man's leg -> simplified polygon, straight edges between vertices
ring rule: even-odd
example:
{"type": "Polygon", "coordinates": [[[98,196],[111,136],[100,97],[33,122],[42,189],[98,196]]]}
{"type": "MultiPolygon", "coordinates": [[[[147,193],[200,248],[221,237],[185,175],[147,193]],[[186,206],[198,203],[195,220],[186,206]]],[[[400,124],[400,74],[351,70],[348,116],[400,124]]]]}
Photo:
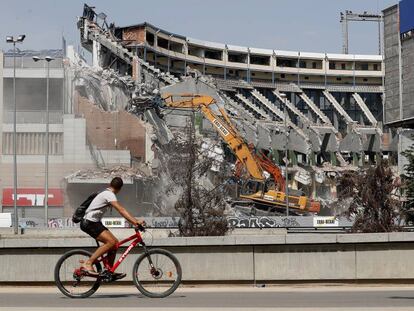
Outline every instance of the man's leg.
{"type": "Polygon", "coordinates": [[[105,244],[99,246],[89,259],[89,260],[86,261],[85,266],[89,271],[93,270],[92,264],[101,256],[103,255],[112,249],[118,242],[117,238],[108,230],[104,230],[106,231],[101,232],[97,238],[96,239],[101,242],[105,244]]]}

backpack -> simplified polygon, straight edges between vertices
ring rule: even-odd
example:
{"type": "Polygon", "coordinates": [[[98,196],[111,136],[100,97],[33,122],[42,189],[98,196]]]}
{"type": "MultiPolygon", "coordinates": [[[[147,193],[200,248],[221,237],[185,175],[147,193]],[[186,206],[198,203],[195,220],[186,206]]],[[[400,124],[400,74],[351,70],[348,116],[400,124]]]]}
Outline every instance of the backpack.
{"type": "Polygon", "coordinates": [[[85,213],[87,209],[90,205],[91,203],[99,193],[100,192],[96,192],[94,193],[93,193],[82,203],[80,205],[75,211],[72,217],[72,221],[75,223],[78,223],[82,221],[85,215],[85,213]]]}

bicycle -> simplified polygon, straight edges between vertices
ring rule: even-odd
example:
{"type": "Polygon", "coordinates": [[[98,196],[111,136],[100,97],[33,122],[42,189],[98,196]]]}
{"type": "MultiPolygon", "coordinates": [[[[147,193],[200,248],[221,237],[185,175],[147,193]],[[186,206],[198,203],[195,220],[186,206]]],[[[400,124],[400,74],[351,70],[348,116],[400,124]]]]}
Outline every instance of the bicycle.
{"type": "Polygon", "coordinates": [[[162,249],[148,249],[144,242],[140,232],[145,231],[144,227],[140,226],[135,229],[135,234],[121,241],[115,246],[114,250],[118,249],[123,245],[131,241],[131,243],[115,263],[111,266],[106,255],[102,256],[93,264],[99,275],[95,277],[79,267],[91,256],[91,252],[81,249],[76,249],[66,252],[58,261],[55,268],[54,273],[55,284],[62,293],[68,297],[73,298],[85,298],[90,296],[95,293],[103,282],[108,283],[113,281],[112,275],[134,247],[138,245],[142,247],[144,252],[137,259],[133,267],[133,281],[138,290],[144,295],[151,298],[163,298],[169,296],[177,289],[180,284],[182,275],[182,270],[179,262],[175,256],[169,251],[162,249]],[[161,290],[159,293],[155,290],[161,290]]]}

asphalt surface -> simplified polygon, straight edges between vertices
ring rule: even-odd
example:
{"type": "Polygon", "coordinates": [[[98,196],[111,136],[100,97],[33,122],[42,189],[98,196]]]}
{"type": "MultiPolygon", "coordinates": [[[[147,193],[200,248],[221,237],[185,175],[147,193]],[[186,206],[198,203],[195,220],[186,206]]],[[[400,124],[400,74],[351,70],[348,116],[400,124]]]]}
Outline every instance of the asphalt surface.
{"type": "Polygon", "coordinates": [[[241,287],[217,287],[181,288],[168,298],[160,299],[151,299],[143,296],[132,286],[105,286],[101,288],[92,297],[84,299],[72,299],[64,297],[55,287],[0,287],[0,310],[57,310],[61,309],[72,310],[170,310],[259,310],[374,310],[414,310],[414,286],[401,286],[379,285],[375,286],[327,285],[285,286],[257,288],[245,286],[241,287]]]}

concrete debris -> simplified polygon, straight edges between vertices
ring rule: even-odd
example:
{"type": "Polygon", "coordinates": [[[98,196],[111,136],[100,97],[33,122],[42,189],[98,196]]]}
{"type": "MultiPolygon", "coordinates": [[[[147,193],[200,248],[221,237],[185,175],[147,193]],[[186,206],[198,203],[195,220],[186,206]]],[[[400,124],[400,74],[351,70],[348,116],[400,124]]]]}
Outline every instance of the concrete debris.
{"type": "Polygon", "coordinates": [[[202,154],[209,158],[213,160],[210,170],[215,172],[219,172],[221,167],[221,163],[225,162],[224,161],[224,150],[220,147],[214,142],[213,142],[209,139],[204,139],[204,140],[201,145],[202,154]]]}
{"type": "Polygon", "coordinates": [[[115,166],[111,167],[88,169],[80,170],[66,177],[66,179],[74,178],[79,179],[110,179],[114,177],[120,177],[124,179],[152,179],[152,177],[147,173],[140,169],[140,168],[124,166],[115,166]]]}

